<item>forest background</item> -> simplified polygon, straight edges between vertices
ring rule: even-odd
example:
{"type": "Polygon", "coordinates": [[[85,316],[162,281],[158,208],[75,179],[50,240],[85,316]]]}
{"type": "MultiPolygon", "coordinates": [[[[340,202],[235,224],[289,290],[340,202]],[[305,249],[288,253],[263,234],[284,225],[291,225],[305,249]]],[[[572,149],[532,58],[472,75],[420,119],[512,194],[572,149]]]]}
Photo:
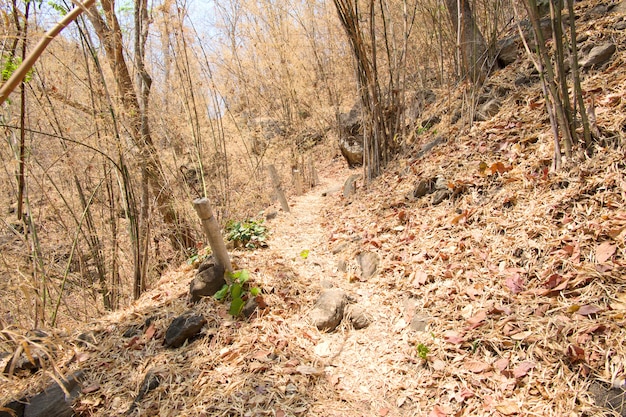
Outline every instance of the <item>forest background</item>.
{"type": "MultiPolygon", "coordinates": [[[[194,256],[205,246],[191,203],[196,197],[209,197],[219,223],[253,218],[273,203],[266,166],[276,165],[290,194],[314,183],[314,163],[337,157],[342,123],[351,110],[362,116],[361,138],[366,181],[376,177],[396,154],[406,152],[437,123],[458,123],[461,130],[471,128],[484,96],[487,74],[504,64],[502,39],[533,27],[535,45],[543,45],[539,18],[546,15],[548,2],[403,0],[357,1],[234,0],[202,3],[172,0],[121,2],[104,0],[89,9],[53,41],[3,107],[1,124],[5,134],[2,158],[0,211],[2,215],[1,324],[34,327],[87,320],[135,300],[167,267],[194,256]],[[462,92],[460,102],[450,100],[438,119],[423,120],[423,110],[437,98],[450,97],[452,88],[462,92]]],[[[71,10],[71,2],[2,1],[2,79],[7,80],[48,26],[71,10]]],[[[578,104],[562,103],[559,65],[552,71],[546,49],[532,45],[539,63],[547,64],[545,92],[558,146],[561,135],[567,158],[578,141],[574,117],[578,104]]],[[[555,45],[555,62],[562,67],[577,48],[574,41],[570,53],[555,45]]],[[[552,8],[552,28],[563,28],[560,5],[552,8]]],[[[588,127],[579,141],[589,147],[588,127]]],[[[559,149],[553,163],[555,170],[561,165],[559,149]]]]}

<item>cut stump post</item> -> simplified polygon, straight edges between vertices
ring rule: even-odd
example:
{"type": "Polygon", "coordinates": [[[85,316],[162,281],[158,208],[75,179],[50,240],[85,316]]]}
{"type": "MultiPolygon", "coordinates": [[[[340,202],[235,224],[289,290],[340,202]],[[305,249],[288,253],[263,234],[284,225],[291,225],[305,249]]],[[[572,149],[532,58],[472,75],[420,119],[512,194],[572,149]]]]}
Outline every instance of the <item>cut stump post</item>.
{"type": "Polygon", "coordinates": [[[303,187],[300,172],[300,170],[296,169],[295,168],[292,172],[294,178],[296,194],[298,196],[303,194],[303,187]]]}
{"type": "Polygon", "coordinates": [[[290,212],[289,206],[281,185],[281,181],[275,168],[273,165],[269,165],[268,168],[274,189],[280,202],[282,209],[286,212],[290,212]]]}
{"type": "Polygon", "coordinates": [[[226,271],[232,273],[232,267],[227,250],[222,237],[219,226],[213,214],[209,200],[206,198],[199,198],[193,201],[194,208],[196,211],[202,223],[203,229],[208,240],[213,253],[216,259],[216,262],[222,265],[226,271]]]}

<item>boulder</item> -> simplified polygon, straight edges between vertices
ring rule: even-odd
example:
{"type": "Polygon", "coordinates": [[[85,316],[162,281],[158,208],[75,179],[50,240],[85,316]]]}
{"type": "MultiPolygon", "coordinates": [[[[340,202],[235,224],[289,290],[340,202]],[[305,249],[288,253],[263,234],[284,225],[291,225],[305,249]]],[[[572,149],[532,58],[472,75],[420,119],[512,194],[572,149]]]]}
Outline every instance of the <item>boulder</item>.
{"type": "Polygon", "coordinates": [[[211,296],[221,289],[226,283],[224,276],[225,271],[223,266],[218,264],[214,256],[210,256],[202,262],[197,272],[195,277],[190,284],[190,299],[192,303],[199,301],[202,297],[211,296]]]}
{"type": "Polygon", "coordinates": [[[197,315],[190,312],[178,317],[171,323],[166,332],[164,344],[168,347],[175,348],[182,346],[185,341],[196,336],[207,321],[202,315],[197,315]]]}
{"type": "Polygon", "coordinates": [[[363,136],[340,136],[339,141],[339,147],[342,154],[351,168],[363,165],[363,136]]]}
{"type": "Polygon", "coordinates": [[[584,69],[600,66],[609,60],[616,51],[616,45],[610,42],[609,42],[594,46],[584,58],[580,62],[580,67],[584,69]]]}
{"type": "Polygon", "coordinates": [[[363,164],[363,133],[360,107],[358,104],[353,107],[349,113],[344,113],[339,115],[339,147],[342,154],[350,167],[355,167],[363,164]]]}
{"type": "Polygon", "coordinates": [[[67,377],[63,383],[65,390],[55,382],[48,386],[44,391],[29,399],[24,408],[24,417],[47,417],[51,416],[60,417],[70,417],[74,415],[74,411],[71,406],[73,401],[80,393],[82,388],[81,383],[83,376],[83,371],[78,371],[67,377]],[[66,397],[65,391],[69,393],[69,397],[66,397]]]}
{"type": "Polygon", "coordinates": [[[344,290],[332,288],[323,290],[318,298],[314,307],[309,314],[309,316],[312,322],[319,330],[330,331],[334,331],[343,318],[345,309],[347,302],[347,297],[344,290]]]}

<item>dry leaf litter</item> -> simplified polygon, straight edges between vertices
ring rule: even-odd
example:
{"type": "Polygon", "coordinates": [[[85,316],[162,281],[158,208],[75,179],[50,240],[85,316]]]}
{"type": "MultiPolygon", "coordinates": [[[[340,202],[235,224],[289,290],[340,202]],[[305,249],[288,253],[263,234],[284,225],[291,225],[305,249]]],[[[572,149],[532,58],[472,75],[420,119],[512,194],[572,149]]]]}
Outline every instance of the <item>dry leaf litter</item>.
{"type": "MultiPolygon", "coordinates": [[[[623,147],[626,122],[626,86],[624,34],[613,34],[619,48],[608,67],[587,73],[582,89],[595,95],[597,123],[612,140],[588,159],[577,156],[558,172],[549,171],[553,149],[539,85],[517,89],[510,93],[496,116],[467,130],[439,130],[448,140],[414,161],[410,151],[367,187],[360,180],[357,195],[345,199],[340,192],[323,197],[322,190],[337,189],[350,174],[337,159],[320,170],[322,184],[307,194],[290,200],[293,210],[267,222],[272,232],[268,250],[232,252],[235,265],[250,270],[253,283],[262,288],[268,308],[249,320],[231,319],[226,305],[209,298],[191,307],[187,302],[188,285],[195,271],[186,265],[165,275],[159,283],[129,308],[103,318],[82,331],[94,337],[86,343],[59,330],[36,342],[31,336],[2,330],[29,350],[36,344],[50,357],[43,370],[32,376],[1,376],[0,398],[6,401],[40,391],[50,380],[80,368],[87,374],[83,393],[74,405],[79,416],[119,416],[130,410],[148,371],[158,375],[161,383],[137,403],[132,415],[153,416],[577,416],[613,415],[596,404],[589,388],[594,380],[621,387],[626,376],[626,274],[625,267],[626,205],[625,151],[623,147]],[[373,321],[366,329],[356,330],[344,321],[333,333],[319,332],[306,318],[322,287],[342,287],[373,321]],[[163,336],[171,320],[191,309],[208,320],[200,337],[176,349],[163,348],[163,336]],[[418,199],[406,198],[421,179],[444,178],[451,197],[434,206],[429,195],[418,199]],[[377,273],[365,281],[355,258],[362,251],[372,251],[381,258],[377,273]],[[122,337],[133,325],[139,330],[135,337],[122,337]]],[[[596,36],[624,15],[606,15],[585,29],[590,37],[596,36]]],[[[491,84],[511,87],[516,69],[508,68],[493,75],[491,84]]],[[[427,133],[415,144],[416,149],[435,138],[427,133]]],[[[594,5],[586,1],[580,12],[594,5]]],[[[442,110],[443,101],[431,110],[442,110]]]]}

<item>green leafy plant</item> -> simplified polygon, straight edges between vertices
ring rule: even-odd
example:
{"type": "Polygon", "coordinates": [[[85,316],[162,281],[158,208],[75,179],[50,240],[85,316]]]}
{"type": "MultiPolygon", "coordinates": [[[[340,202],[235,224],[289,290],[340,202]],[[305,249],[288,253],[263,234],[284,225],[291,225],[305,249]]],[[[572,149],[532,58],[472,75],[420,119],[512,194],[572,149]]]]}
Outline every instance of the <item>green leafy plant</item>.
{"type": "MultiPolygon", "coordinates": [[[[2,82],[7,81],[17,69],[20,65],[22,63],[22,59],[19,57],[15,57],[11,58],[7,57],[3,60],[1,72],[2,72],[2,82]]],[[[28,71],[24,79],[24,82],[27,83],[32,80],[33,70],[28,71]]]]}
{"type": "Polygon", "coordinates": [[[303,259],[307,259],[309,255],[310,251],[307,249],[300,251],[300,257],[303,259]]]}
{"type": "Polygon", "coordinates": [[[255,297],[259,296],[261,292],[260,288],[256,287],[250,287],[247,285],[250,275],[246,269],[237,271],[229,275],[230,284],[226,284],[213,296],[220,301],[231,300],[229,311],[229,314],[235,317],[241,315],[242,310],[247,300],[250,296],[255,297]]]}
{"type": "Polygon", "coordinates": [[[422,360],[426,360],[427,358],[427,356],[430,351],[430,349],[425,345],[421,343],[416,346],[418,355],[422,360]]]}
{"type": "Polygon", "coordinates": [[[265,242],[268,232],[267,227],[263,225],[263,220],[248,219],[244,221],[229,221],[226,225],[227,239],[235,244],[235,247],[243,247],[249,249],[254,249],[268,246],[265,242]]]}

